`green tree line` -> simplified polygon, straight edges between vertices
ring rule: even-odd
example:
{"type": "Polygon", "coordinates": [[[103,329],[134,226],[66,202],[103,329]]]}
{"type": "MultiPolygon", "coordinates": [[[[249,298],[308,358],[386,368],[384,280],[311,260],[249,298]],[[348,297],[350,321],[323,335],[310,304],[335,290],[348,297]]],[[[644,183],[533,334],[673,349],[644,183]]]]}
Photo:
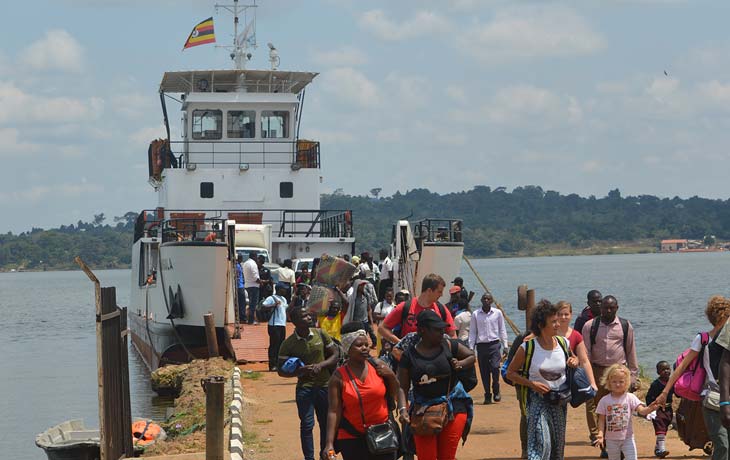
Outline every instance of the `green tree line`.
{"type": "MultiPolygon", "coordinates": [[[[352,209],[358,251],[385,248],[390,243],[393,224],[399,219],[448,218],[462,219],[465,250],[468,255],[485,257],[530,254],[543,248],[558,245],[570,248],[583,248],[598,244],[611,244],[615,242],[650,241],[654,247],[664,238],[685,238],[701,240],[713,236],[719,241],[730,241],[730,200],[699,198],[660,198],[648,195],[622,197],[618,189],[612,190],[605,197],[565,195],[530,185],[516,188],[510,192],[502,187],[477,186],[468,191],[443,194],[433,193],[425,189],[416,189],[387,197],[347,195],[339,191],[322,196],[322,209],[352,209]]],[[[73,259],[78,254],[94,268],[117,268],[130,266],[131,244],[136,213],[131,212],[113,218],[113,223],[107,223],[104,214],[95,215],[93,220],[46,230],[35,228],[17,235],[10,233],[0,236],[0,269],[76,269],[73,259]]]]}

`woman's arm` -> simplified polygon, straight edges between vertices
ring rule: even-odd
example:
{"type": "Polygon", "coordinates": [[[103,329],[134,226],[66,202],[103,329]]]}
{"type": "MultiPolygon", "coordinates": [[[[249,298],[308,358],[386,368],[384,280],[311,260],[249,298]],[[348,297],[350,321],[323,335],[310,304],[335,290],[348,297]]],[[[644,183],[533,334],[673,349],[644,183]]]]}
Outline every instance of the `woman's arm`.
{"type": "Polygon", "coordinates": [[[507,378],[516,384],[528,387],[541,394],[543,394],[549,391],[549,387],[541,382],[534,382],[529,380],[521,375],[521,370],[525,360],[525,350],[523,347],[519,347],[508,367],[507,374],[507,378]]]}
{"type": "Polygon", "coordinates": [[[410,371],[402,366],[398,367],[397,379],[399,383],[398,394],[398,411],[399,419],[402,424],[408,424],[410,421],[407,410],[407,400],[406,396],[410,388],[410,371]]]}
{"type": "Polygon", "coordinates": [[[576,350],[576,354],[578,358],[581,365],[585,371],[590,383],[594,390],[598,389],[594,376],[591,363],[588,358],[587,351],[585,344],[582,342],[577,345],[576,350]]]}
{"type": "Polygon", "coordinates": [[[459,342],[458,344],[456,356],[457,360],[456,365],[462,368],[469,368],[473,366],[476,360],[474,352],[459,342]]]}
{"type": "Polygon", "coordinates": [[[382,361],[378,359],[373,359],[376,372],[385,382],[387,391],[390,396],[392,400],[398,403],[398,395],[399,383],[397,378],[394,372],[382,361]]]}
{"type": "Polygon", "coordinates": [[[341,403],[342,399],[342,381],[339,372],[335,372],[329,380],[328,389],[328,402],[329,404],[327,416],[327,426],[326,441],[322,453],[322,458],[326,459],[327,452],[333,449],[337,429],[340,422],[342,407],[341,403]]]}
{"type": "Polygon", "coordinates": [[[674,384],[684,372],[689,365],[699,354],[699,352],[693,350],[689,350],[687,354],[682,361],[672,373],[669,378],[667,383],[664,389],[657,398],[654,402],[659,402],[660,406],[665,404],[668,395],[674,384]]]}

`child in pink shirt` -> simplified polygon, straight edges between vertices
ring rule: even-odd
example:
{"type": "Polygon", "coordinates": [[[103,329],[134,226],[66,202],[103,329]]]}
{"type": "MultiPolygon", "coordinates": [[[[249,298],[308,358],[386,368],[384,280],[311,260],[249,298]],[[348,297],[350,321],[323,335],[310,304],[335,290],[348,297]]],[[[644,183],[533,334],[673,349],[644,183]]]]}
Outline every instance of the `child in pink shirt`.
{"type": "Polygon", "coordinates": [[[621,364],[614,364],[607,369],[600,383],[610,392],[599,401],[596,411],[599,417],[598,422],[599,432],[595,443],[607,451],[609,460],[620,460],[622,452],[626,460],[637,460],[637,453],[633,433],[631,414],[645,416],[659,407],[656,401],[647,406],[633,394],[628,392],[631,376],[629,369],[621,364]]]}

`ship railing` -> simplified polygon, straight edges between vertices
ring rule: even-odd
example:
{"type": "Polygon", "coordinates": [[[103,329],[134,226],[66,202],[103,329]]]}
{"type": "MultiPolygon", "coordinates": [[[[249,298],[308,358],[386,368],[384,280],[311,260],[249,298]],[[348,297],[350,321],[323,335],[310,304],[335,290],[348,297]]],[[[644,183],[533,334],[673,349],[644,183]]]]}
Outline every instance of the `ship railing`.
{"type": "Polygon", "coordinates": [[[319,142],[300,139],[295,141],[259,140],[193,140],[171,141],[171,148],[177,160],[175,167],[192,169],[199,166],[208,168],[221,167],[234,167],[246,169],[289,166],[295,169],[320,167],[320,146],[319,142]]]}
{"type": "Polygon", "coordinates": [[[233,209],[229,210],[213,209],[157,209],[143,210],[139,215],[135,227],[134,242],[143,237],[161,237],[163,242],[172,241],[204,241],[206,237],[213,238],[210,234],[214,232],[216,241],[224,241],[225,220],[233,220],[241,224],[267,224],[271,225],[273,235],[280,237],[329,238],[354,238],[353,223],[353,215],[351,210],[295,210],[273,209],[233,209]]]}
{"type": "Polygon", "coordinates": [[[419,248],[423,242],[450,243],[459,243],[463,242],[462,225],[462,221],[458,219],[424,219],[413,223],[413,234],[419,248]]]}

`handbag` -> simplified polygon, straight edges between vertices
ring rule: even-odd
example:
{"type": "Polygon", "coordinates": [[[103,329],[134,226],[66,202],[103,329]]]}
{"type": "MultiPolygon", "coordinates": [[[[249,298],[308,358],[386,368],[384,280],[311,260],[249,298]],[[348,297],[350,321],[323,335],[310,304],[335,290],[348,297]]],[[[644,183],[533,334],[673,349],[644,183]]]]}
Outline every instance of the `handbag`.
{"type": "Polygon", "coordinates": [[[369,452],[374,455],[380,455],[398,452],[400,444],[398,433],[394,426],[394,422],[391,420],[389,411],[389,419],[383,423],[367,426],[364,416],[364,408],[361,396],[358,388],[350,369],[346,365],[345,369],[347,372],[351,383],[357,395],[360,407],[360,413],[365,431],[365,437],[369,452]]]}
{"type": "Polygon", "coordinates": [[[720,408],[719,404],[720,400],[719,385],[708,382],[705,388],[707,391],[703,398],[702,403],[703,407],[714,411],[719,412],[720,408]]]}
{"type": "Polygon", "coordinates": [[[570,398],[570,403],[573,408],[577,407],[596,396],[596,392],[590,384],[585,370],[581,367],[567,369],[567,377],[570,384],[571,397],[570,398]]]}
{"type": "Polygon", "coordinates": [[[559,388],[555,390],[551,390],[543,394],[543,399],[547,402],[553,405],[567,405],[571,398],[572,394],[570,384],[570,383],[567,379],[559,388]]]}
{"type": "Polygon", "coordinates": [[[435,435],[441,432],[448,421],[448,402],[443,402],[437,404],[426,406],[418,405],[414,405],[410,418],[410,427],[415,435],[426,436],[430,436],[435,435]]]}

